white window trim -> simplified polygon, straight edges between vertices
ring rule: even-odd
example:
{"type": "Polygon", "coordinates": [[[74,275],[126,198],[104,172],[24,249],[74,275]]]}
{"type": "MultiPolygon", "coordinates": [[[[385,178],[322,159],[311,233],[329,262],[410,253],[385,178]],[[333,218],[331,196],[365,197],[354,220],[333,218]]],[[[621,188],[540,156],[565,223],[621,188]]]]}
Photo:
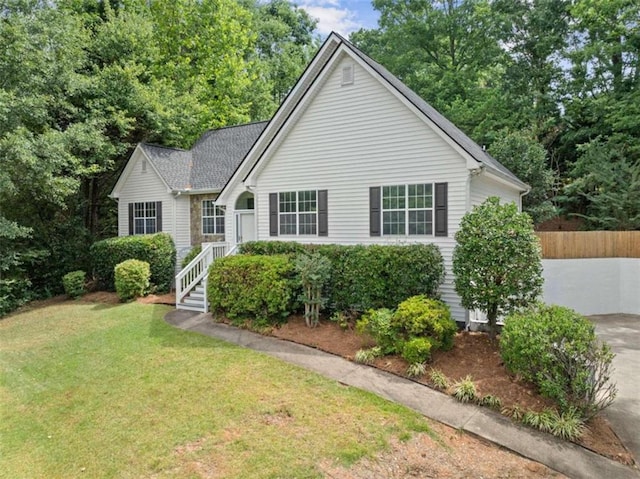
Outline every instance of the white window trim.
{"type": "Polygon", "coordinates": [[[224,210],[222,215],[216,214],[217,209],[222,207],[216,205],[215,200],[207,199],[203,199],[201,202],[201,232],[203,236],[222,235],[226,233],[218,231],[218,225],[216,220],[219,218],[223,218],[222,227],[225,230],[225,217],[224,210]],[[213,220],[214,232],[205,232],[205,218],[209,219],[212,218],[213,220]],[[205,216],[205,202],[211,202],[213,207],[213,216],[209,215],[205,216]]]}
{"type": "Polygon", "coordinates": [[[299,236],[309,237],[318,236],[318,190],[296,190],[294,191],[284,191],[278,192],[278,236],[288,236],[290,237],[299,236]],[[315,233],[300,233],[300,215],[304,214],[311,214],[315,215],[315,233]],[[300,193],[313,192],[315,195],[315,211],[300,211],[300,193]],[[284,212],[280,210],[281,205],[280,196],[282,194],[289,194],[291,193],[295,193],[295,202],[296,212],[284,212]],[[295,215],[295,227],[296,233],[282,233],[281,227],[282,227],[282,215],[295,215]]]}
{"type": "Polygon", "coordinates": [[[158,212],[157,209],[156,202],[133,202],[133,234],[136,235],[154,234],[158,232],[158,223],[157,216],[158,212]],[[155,226],[154,231],[147,231],[147,220],[152,219],[155,221],[155,226]],[[138,232],[136,227],[137,223],[136,220],[143,220],[143,232],[138,232]],[[148,205],[152,205],[155,212],[153,216],[148,215],[148,205]],[[136,216],[138,210],[137,205],[142,205],[143,216],[136,216]]]}
{"type": "Polygon", "coordinates": [[[390,237],[435,237],[435,182],[417,182],[415,183],[395,184],[381,185],[380,190],[380,235],[390,237]],[[431,233],[419,234],[409,234],[409,211],[431,211],[431,233]],[[409,208],[409,186],[417,186],[420,185],[431,185],[431,208],[409,208]],[[405,195],[405,208],[384,208],[384,189],[390,187],[404,187],[405,195]],[[384,212],[404,212],[405,233],[384,233],[384,212]]]}

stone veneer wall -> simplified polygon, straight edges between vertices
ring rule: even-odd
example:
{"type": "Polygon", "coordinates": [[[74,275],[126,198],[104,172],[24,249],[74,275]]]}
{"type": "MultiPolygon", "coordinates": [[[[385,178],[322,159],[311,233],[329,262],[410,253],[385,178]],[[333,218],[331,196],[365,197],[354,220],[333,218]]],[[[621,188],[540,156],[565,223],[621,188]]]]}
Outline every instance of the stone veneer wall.
{"type": "Polygon", "coordinates": [[[219,194],[202,194],[200,195],[190,195],[191,235],[191,243],[193,247],[204,242],[220,242],[225,241],[225,235],[204,235],[202,232],[202,200],[211,199],[215,200],[219,194]]]}

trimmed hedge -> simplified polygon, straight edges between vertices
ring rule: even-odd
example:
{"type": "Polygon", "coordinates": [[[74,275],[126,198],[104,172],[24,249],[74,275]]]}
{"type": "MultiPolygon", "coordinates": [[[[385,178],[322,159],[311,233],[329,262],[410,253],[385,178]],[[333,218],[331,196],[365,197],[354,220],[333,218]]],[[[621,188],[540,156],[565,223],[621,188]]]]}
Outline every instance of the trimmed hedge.
{"type": "Polygon", "coordinates": [[[295,308],[295,300],[299,293],[299,288],[295,279],[295,267],[291,258],[283,255],[266,256],[236,255],[218,259],[210,266],[207,287],[207,296],[213,312],[223,314],[235,324],[241,324],[247,321],[253,321],[256,326],[283,323],[295,308]]]}
{"type": "Polygon", "coordinates": [[[438,247],[434,244],[390,245],[307,245],[295,242],[265,241],[243,243],[240,249],[241,253],[268,255],[277,254],[294,255],[305,252],[310,253],[317,252],[329,259],[332,265],[330,282],[326,292],[329,308],[334,311],[363,311],[380,308],[394,308],[401,302],[409,297],[422,294],[437,299],[439,286],[443,280],[445,271],[443,259],[438,247]]]}
{"type": "Polygon", "coordinates": [[[176,256],[176,248],[170,235],[166,233],[158,233],[150,235],[139,235],[109,238],[93,244],[90,250],[94,277],[98,282],[98,287],[112,291],[115,291],[114,276],[114,269],[117,264],[129,259],[135,259],[149,263],[151,271],[151,282],[156,288],[158,292],[169,292],[175,274],[176,256]]]}

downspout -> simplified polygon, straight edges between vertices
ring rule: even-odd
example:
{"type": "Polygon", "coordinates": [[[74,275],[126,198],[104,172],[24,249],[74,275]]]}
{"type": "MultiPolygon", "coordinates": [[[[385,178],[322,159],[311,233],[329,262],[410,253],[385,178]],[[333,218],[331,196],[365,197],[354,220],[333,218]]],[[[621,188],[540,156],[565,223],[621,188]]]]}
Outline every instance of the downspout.
{"type": "Polygon", "coordinates": [[[522,212],[523,210],[523,198],[530,193],[531,189],[530,187],[524,191],[520,193],[519,198],[519,211],[522,212]]]}

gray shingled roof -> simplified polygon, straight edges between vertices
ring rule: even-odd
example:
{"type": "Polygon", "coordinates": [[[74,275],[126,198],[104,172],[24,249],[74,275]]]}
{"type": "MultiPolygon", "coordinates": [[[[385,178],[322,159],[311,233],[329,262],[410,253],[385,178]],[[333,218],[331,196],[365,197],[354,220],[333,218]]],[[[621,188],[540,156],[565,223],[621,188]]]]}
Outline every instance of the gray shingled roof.
{"type": "Polygon", "coordinates": [[[348,41],[338,34],[335,34],[348,48],[366,63],[402,94],[410,102],[450,137],[455,142],[477,161],[481,162],[490,169],[520,185],[524,189],[528,189],[528,185],[524,183],[509,170],[497,160],[491,156],[463,132],[397,78],[384,67],[369,57],[348,41]]]}
{"type": "Polygon", "coordinates": [[[158,172],[169,187],[174,190],[213,190],[222,188],[249,151],[266,126],[267,122],[258,122],[206,131],[190,150],[163,147],[149,144],[141,144],[142,148],[158,172]]]}

